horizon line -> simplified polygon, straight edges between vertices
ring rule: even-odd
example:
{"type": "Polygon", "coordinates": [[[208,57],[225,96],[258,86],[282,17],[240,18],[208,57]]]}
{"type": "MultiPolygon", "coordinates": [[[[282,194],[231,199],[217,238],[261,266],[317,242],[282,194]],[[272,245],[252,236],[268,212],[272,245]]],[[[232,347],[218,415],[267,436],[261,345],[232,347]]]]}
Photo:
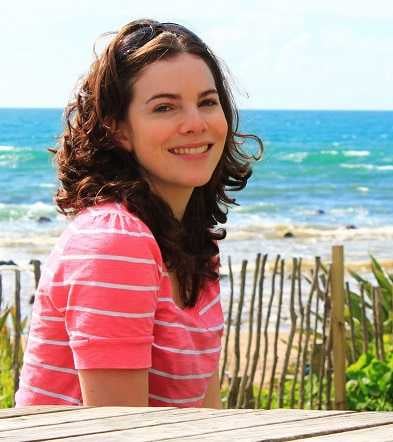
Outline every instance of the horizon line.
{"type": "MultiPolygon", "coordinates": [[[[392,112],[393,108],[387,109],[366,109],[368,108],[354,109],[349,108],[345,109],[325,108],[262,108],[240,108],[239,106],[238,111],[271,111],[284,112],[289,111],[300,112],[304,111],[307,112],[392,112]]],[[[46,107],[38,106],[40,107],[24,106],[0,106],[0,110],[58,110],[60,111],[65,109],[65,107],[46,107]]]]}

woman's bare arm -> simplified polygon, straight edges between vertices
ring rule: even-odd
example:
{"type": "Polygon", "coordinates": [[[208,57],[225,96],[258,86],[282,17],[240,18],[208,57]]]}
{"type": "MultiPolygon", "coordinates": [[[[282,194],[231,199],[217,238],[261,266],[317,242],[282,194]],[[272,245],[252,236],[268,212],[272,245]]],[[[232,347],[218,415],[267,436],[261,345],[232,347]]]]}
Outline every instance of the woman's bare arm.
{"type": "Polygon", "coordinates": [[[88,406],[123,406],[148,407],[148,369],[80,369],[78,373],[82,393],[83,405],[88,406]]]}
{"type": "Polygon", "coordinates": [[[220,396],[220,392],[219,373],[217,369],[216,371],[212,376],[209,382],[208,387],[203,403],[202,408],[210,408],[223,409],[222,404],[220,396]]]}

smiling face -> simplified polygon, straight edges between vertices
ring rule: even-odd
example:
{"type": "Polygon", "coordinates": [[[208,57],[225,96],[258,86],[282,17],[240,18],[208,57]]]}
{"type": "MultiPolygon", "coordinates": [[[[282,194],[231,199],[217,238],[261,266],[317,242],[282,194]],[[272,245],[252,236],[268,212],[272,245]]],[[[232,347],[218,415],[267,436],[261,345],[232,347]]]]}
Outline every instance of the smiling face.
{"type": "Polygon", "coordinates": [[[133,85],[133,98],[129,106],[126,119],[119,124],[121,145],[126,149],[133,152],[153,192],[159,195],[171,206],[171,202],[185,199],[186,204],[194,188],[205,185],[210,179],[221,157],[226,139],[228,128],[227,122],[217,94],[214,78],[207,64],[200,57],[187,53],[156,61],[145,67],[133,85]]]}

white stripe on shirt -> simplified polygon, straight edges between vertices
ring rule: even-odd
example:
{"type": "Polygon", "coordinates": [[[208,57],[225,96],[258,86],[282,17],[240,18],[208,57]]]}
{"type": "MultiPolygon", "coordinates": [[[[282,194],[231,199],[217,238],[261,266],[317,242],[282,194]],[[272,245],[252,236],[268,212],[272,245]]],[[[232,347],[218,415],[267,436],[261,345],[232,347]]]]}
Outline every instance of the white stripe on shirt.
{"type": "Polygon", "coordinates": [[[215,373],[213,372],[209,373],[181,375],[165,372],[151,368],[150,367],[149,372],[157,375],[160,376],[172,379],[182,380],[199,379],[209,378],[215,373]]]}
{"type": "Polygon", "coordinates": [[[168,322],[159,320],[155,320],[154,323],[162,326],[173,327],[177,327],[182,328],[186,330],[195,332],[202,333],[220,330],[224,328],[224,324],[220,324],[220,325],[207,328],[201,328],[188,326],[180,323],[172,322],[168,322]]]}
{"type": "Polygon", "coordinates": [[[57,322],[64,322],[64,318],[62,317],[55,316],[51,316],[41,315],[33,311],[32,316],[36,317],[42,320],[57,322]]]}
{"type": "Polygon", "coordinates": [[[203,315],[204,314],[217,303],[220,301],[220,294],[218,294],[214,299],[199,311],[199,315],[203,315]]]}
{"type": "Polygon", "coordinates": [[[75,285],[80,285],[96,287],[109,288],[122,290],[135,291],[156,291],[160,288],[157,286],[129,285],[125,284],[118,284],[99,281],[94,281],[72,280],[65,280],[67,281],[48,282],[48,285],[54,287],[63,287],[75,285]]]}
{"type": "Polygon", "coordinates": [[[68,402],[75,403],[73,404],[79,405],[81,404],[80,400],[78,400],[72,397],[65,395],[57,393],[51,392],[51,391],[36,387],[32,386],[21,381],[20,384],[25,388],[44,395],[57,398],[62,399],[68,402]]]}
{"type": "Polygon", "coordinates": [[[173,298],[169,297],[159,297],[158,300],[160,302],[167,302],[174,303],[174,302],[173,298]]]}
{"type": "Polygon", "coordinates": [[[69,310],[76,311],[84,312],[101,315],[108,316],[118,317],[133,318],[139,318],[154,317],[154,312],[138,313],[130,313],[122,312],[107,310],[97,309],[88,307],[76,306],[69,306],[59,309],[59,310],[64,312],[69,310]]]}
{"type": "Polygon", "coordinates": [[[170,403],[182,403],[195,402],[201,400],[205,397],[205,394],[202,395],[197,397],[180,399],[176,399],[160,396],[152,394],[149,394],[149,398],[155,399],[163,402],[170,403]]]}
{"type": "Polygon", "coordinates": [[[69,346],[69,341],[67,340],[60,340],[48,339],[44,339],[34,335],[35,334],[30,333],[28,336],[28,340],[31,340],[45,344],[53,345],[68,346],[69,346]]]}
{"type": "Polygon", "coordinates": [[[80,229],[70,224],[71,231],[76,235],[101,234],[113,234],[124,235],[134,237],[147,237],[153,239],[155,238],[151,233],[145,232],[137,232],[118,229],[112,229],[108,228],[102,229],[97,228],[93,229],[80,229]]]}
{"type": "Polygon", "coordinates": [[[68,368],[56,366],[53,365],[40,362],[34,358],[31,357],[31,355],[29,356],[24,357],[24,362],[26,362],[32,365],[38,366],[52,371],[63,372],[65,373],[77,375],[78,371],[75,369],[68,368]]]}
{"type": "Polygon", "coordinates": [[[125,262],[143,264],[149,264],[154,265],[156,264],[155,260],[151,259],[143,258],[139,258],[124,256],[120,256],[104,254],[92,254],[90,255],[68,255],[58,256],[59,260],[109,260],[125,262]]]}
{"type": "Polygon", "coordinates": [[[70,340],[76,339],[77,341],[78,337],[83,337],[91,339],[112,339],[107,337],[94,335],[78,331],[72,332],[71,330],[70,336],[69,334],[70,340]]]}
{"type": "Polygon", "coordinates": [[[217,347],[200,350],[190,349],[182,349],[171,347],[161,346],[153,342],[152,346],[161,350],[168,351],[168,352],[184,354],[196,355],[214,353],[220,352],[221,348],[221,346],[217,347]]]}

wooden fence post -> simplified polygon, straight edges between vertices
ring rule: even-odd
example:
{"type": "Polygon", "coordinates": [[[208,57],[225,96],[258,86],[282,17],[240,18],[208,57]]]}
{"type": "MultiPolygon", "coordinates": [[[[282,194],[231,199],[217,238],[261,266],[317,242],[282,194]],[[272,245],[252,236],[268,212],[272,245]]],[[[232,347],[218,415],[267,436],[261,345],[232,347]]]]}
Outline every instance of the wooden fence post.
{"type": "Polygon", "coordinates": [[[1,311],[2,301],[2,274],[0,271],[0,309],[1,311]]]}
{"type": "Polygon", "coordinates": [[[335,409],[342,410],[346,408],[345,388],[346,380],[345,354],[346,338],[345,333],[344,310],[344,251],[343,246],[332,246],[332,253],[331,282],[332,296],[331,323],[332,331],[334,383],[335,391],[335,409]]]}
{"type": "Polygon", "coordinates": [[[15,281],[14,304],[15,319],[14,328],[13,356],[14,385],[14,390],[15,392],[19,389],[20,360],[19,355],[20,351],[21,331],[21,308],[20,304],[21,284],[21,272],[18,267],[15,271],[15,281]]]}

